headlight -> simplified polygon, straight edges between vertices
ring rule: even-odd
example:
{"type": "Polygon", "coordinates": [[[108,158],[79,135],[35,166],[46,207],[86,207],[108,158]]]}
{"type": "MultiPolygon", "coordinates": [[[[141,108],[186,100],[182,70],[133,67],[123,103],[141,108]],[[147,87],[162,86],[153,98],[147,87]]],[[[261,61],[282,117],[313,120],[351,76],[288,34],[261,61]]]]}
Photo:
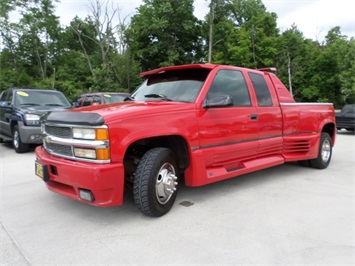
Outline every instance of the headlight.
{"type": "Polygon", "coordinates": [[[26,124],[27,125],[40,125],[40,116],[35,114],[25,114],[24,116],[26,124]]]}
{"type": "Polygon", "coordinates": [[[77,139],[94,140],[108,140],[108,129],[106,128],[73,128],[73,138],[77,139]]]}
{"type": "Polygon", "coordinates": [[[73,138],[80,139],[82,139],[95,140],[96,136],[95,131],[95,129],[79,128],[73,128],[73,138]]]}

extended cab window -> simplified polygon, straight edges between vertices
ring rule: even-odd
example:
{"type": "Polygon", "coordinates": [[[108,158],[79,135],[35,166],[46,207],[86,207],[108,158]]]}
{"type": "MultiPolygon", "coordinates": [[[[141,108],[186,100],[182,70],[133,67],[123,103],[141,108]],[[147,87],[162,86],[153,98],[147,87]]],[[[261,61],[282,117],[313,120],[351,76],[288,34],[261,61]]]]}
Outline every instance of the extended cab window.
{"type": "Polygon", "coordinates": [[[132,95],[132,99],[139,101],[166,100],[186,102],[194,102],[196,99],[200,91],[209,72],[209,69],[195,69],[191,68],[193,69],[178,70],[162,72],[151,76],[146,80],[143,83],[132,95]]]}
{"type": "Polygon", "coordinates": [[[258,105],[259,106],[271,106],[273,105],[271,95],[269,89],[265,80],[263,76],[259,74],[255,73],[248,73],[249,76],[253,84],[254,89],[257,97],[258,105]]]}
{"type": "Polygon", "coordinates": [[[228,95],[232,98],[233,106],[250,106],[251,104],[249,93],[243,74],[239,71],[231,70],[220,70],[216,75],[212,83],[208,93],[207,97],[214,95],[228,95]]]}

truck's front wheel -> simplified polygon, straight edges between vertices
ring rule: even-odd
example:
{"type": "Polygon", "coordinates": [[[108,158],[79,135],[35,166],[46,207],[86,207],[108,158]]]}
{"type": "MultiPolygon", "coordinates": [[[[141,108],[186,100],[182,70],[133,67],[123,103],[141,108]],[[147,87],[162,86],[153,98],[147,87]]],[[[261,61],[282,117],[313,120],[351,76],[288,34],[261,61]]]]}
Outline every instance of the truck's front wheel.
{"type": "Polygon", "coordinates": [[[13,129],[13,144],[14,148],[17,153],[23,153],[28,151],[29,149],[29,145],[22,142],[21,139],[20,133],[17,125],[15,125],[13,129]]]}
{"type": "Polygon", "coordinates": [[[172,151],[169,149],[160,147],[158,148],[154,148],[146,152],[140,161],[135,175],[133,191],[134,193],[134,200],[137,207],[143,214],[154,217],[160,217],[167,213],[172,207],[176,198],[178,185],[177,180],[177,169],[175,160],[172,151]]]}
{"type": "Polygon", "coordinates": [[[318,157],[315,159],[310,160],[310,163],[313,168],[323,169],[327,168],[331,160],[332,154],[332,141],[330,136],[328,133],[322,132],[321,137],[319,149],[318,153],[318,157]]]}

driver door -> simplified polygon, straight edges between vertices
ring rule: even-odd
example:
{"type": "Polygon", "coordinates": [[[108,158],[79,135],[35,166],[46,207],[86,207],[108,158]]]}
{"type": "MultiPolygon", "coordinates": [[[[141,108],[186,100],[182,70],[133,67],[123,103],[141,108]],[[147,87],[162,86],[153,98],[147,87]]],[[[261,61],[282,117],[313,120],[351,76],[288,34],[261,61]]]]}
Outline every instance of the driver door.
{"type": "Polygon", "coordinates": [[[252,104],[248,88],[243,74],[240,70],[220,69],[216,74],[207,94],[207,98],[216,95],[228,95],[232,98],[233,106],[213,107],[206,107],[201,113],[199,120],[199,130],[200,148],[203,152],[206,168],[215,168],[222,167],[227,171],[232,171],[241,167],[243,161],[256,157],[259,143],[258,140],[258,129],[257,110],[252,104]]]}

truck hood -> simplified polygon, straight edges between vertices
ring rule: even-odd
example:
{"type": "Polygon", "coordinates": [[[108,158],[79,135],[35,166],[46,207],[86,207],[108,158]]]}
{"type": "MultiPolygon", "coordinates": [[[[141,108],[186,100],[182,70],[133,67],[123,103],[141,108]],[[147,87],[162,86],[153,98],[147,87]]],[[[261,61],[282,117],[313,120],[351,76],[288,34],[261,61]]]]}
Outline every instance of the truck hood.
{"type": "Polygon", "coordinates": [[[27,107],[22,106],[21,108],[17,108],[20,110],[26,113],[30,113],[41,114],[51,111],[62,111],[70,109],[71,107],[49,106],[25,106],[27,107]]]}
{"type": "Polygon", "coordinates": [[[150,116],[155,115],[166,115],[170,113],[182,112],[187,111],[191,111],[195,110],[195,103],[177,102],[159,101],[133,102],[126,102],[92,106],[79,108],[68,110],[68,112],[83,113],[95,113],[100,115],[105,121],[105,123],[111,123],[109,122],[125,119],[150,116]]]}

